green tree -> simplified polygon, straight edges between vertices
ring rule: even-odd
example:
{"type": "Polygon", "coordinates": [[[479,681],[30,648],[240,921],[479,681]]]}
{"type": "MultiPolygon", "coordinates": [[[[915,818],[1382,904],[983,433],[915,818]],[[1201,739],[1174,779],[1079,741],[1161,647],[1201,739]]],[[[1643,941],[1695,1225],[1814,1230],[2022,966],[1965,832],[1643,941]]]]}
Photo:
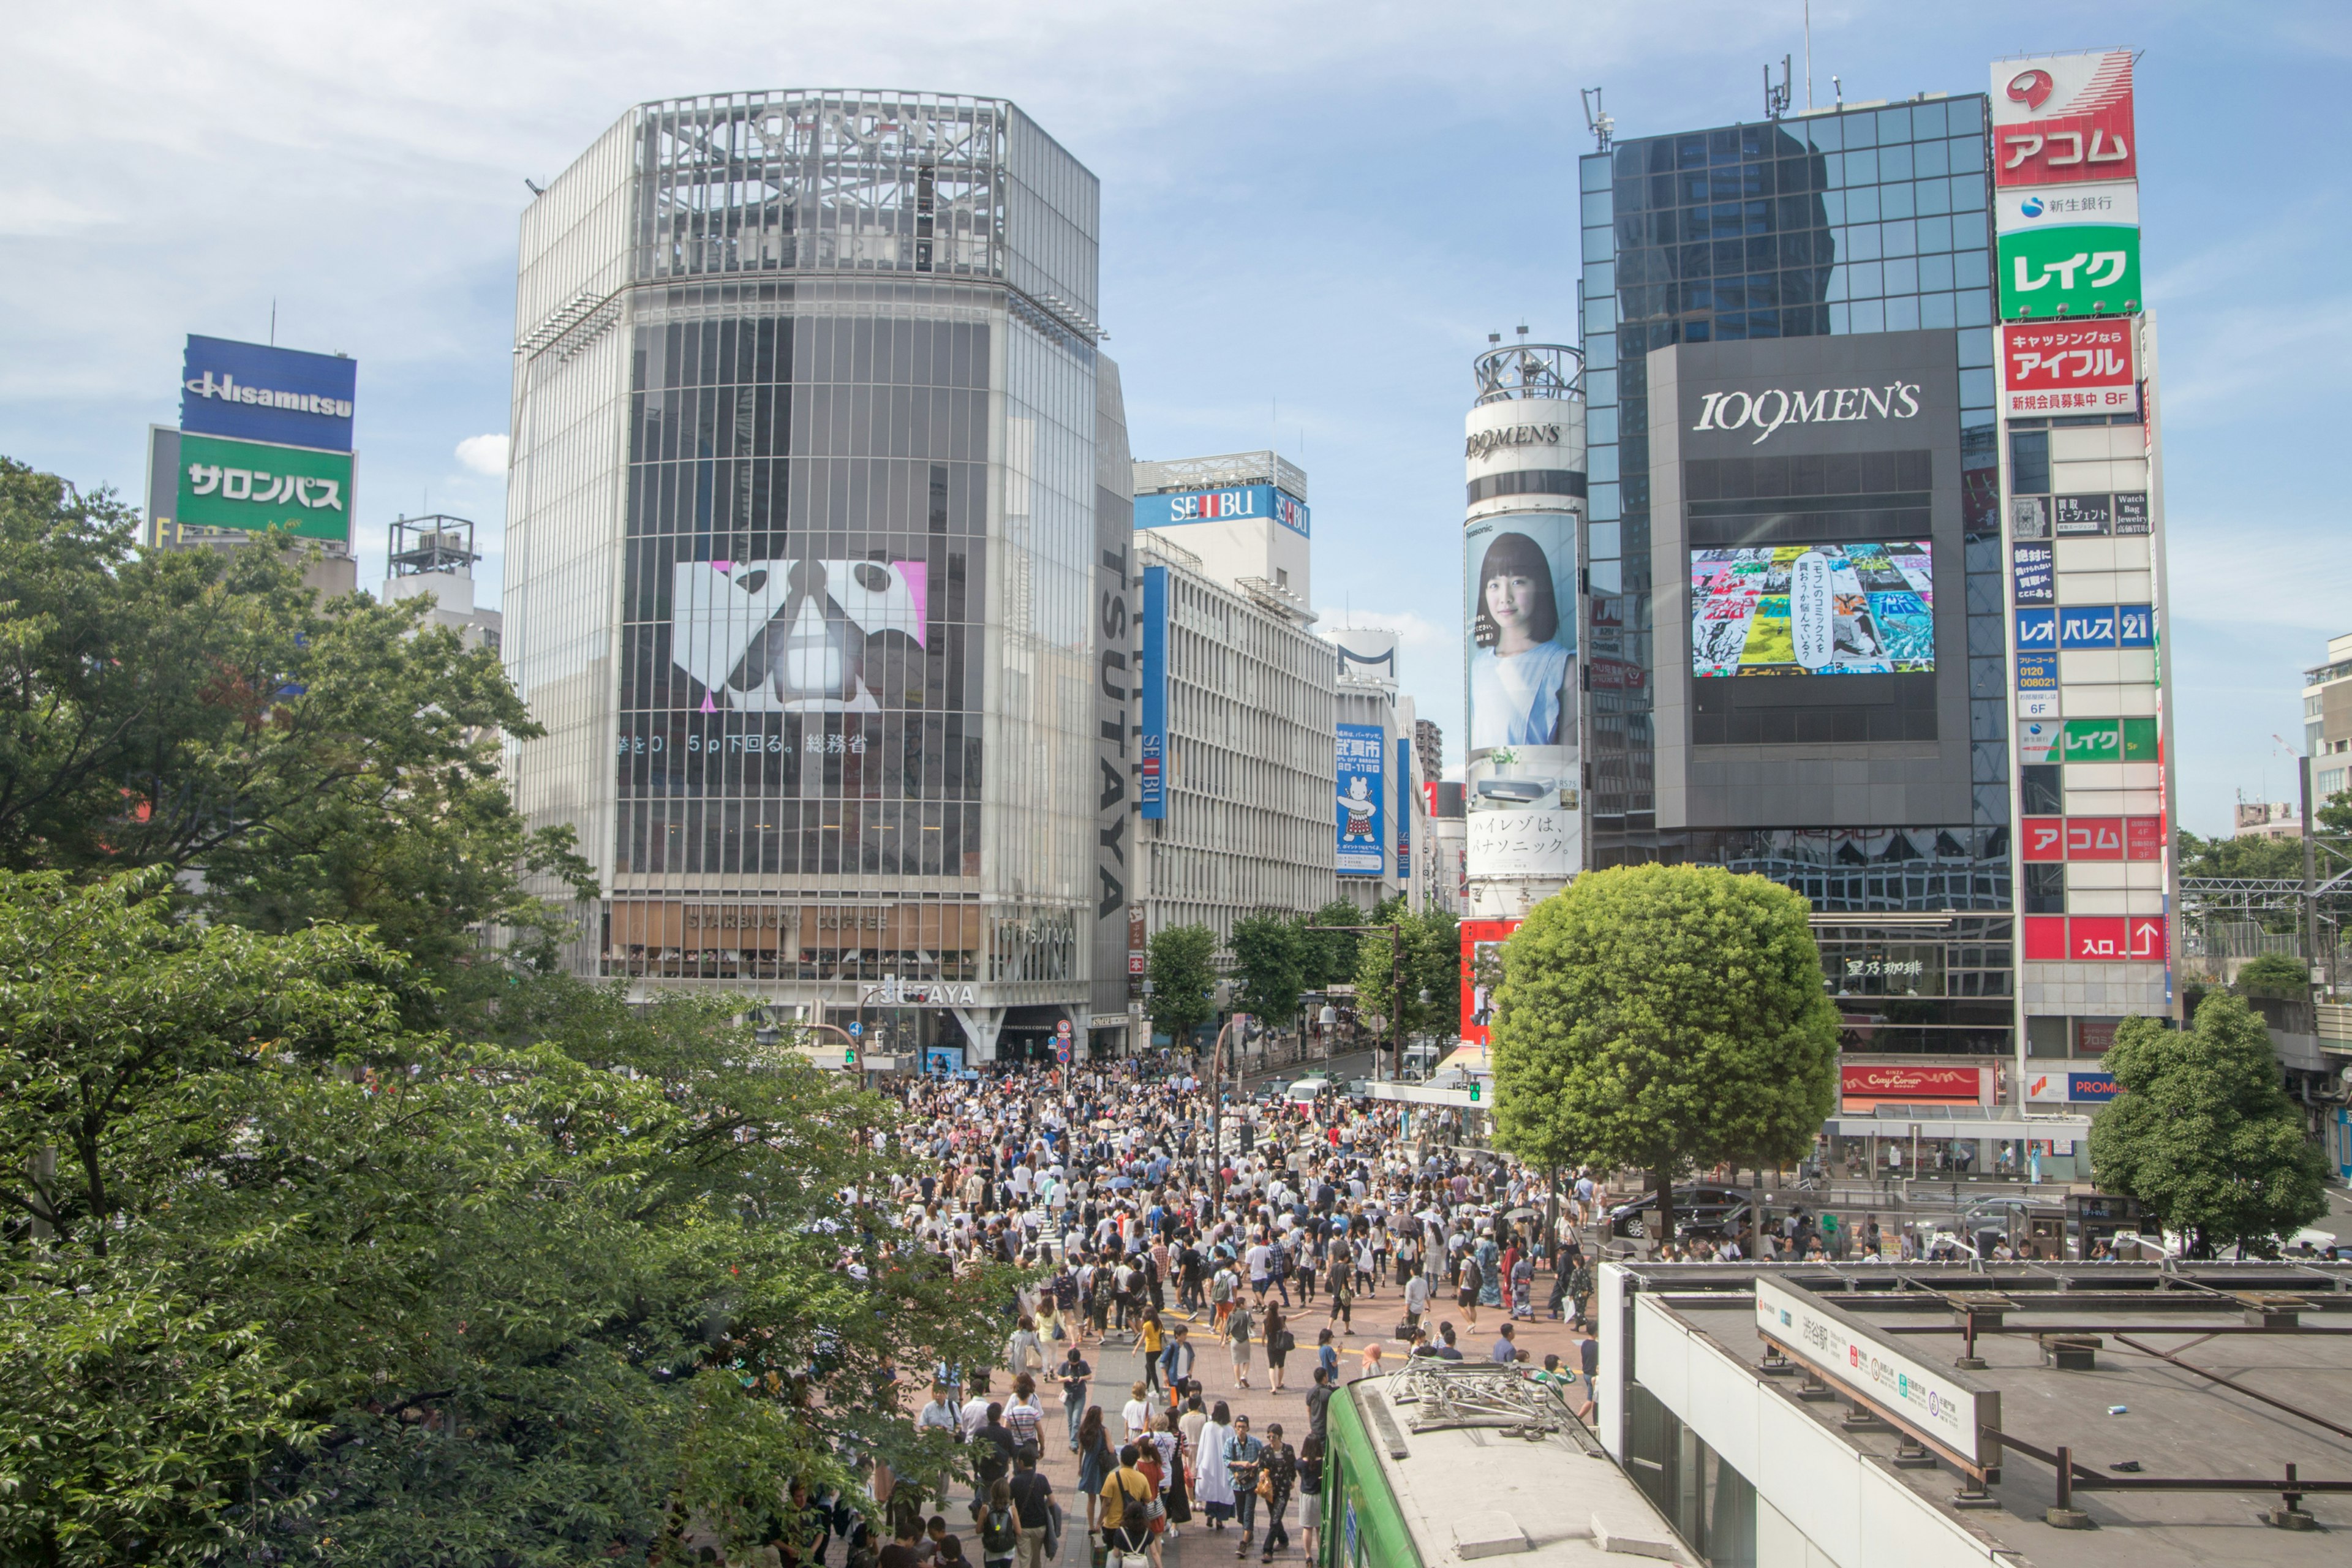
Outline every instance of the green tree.
{"type": "Polygon", "coordinates": [[[1802,1156],[1836,1102],[1838,1026],[1801,897],[1762,878],[1706,868],[1650,865],[1591,872],[1536,908],[1507,946],[1492,1033],[1498,1143],[1545,1168],[1587,1162],[1644,1169],[1658,1199],[1661,1236],[1673,1234],[1672,1183],[1678,1174],[1716,1163],[1782,1163],[1802,1156]]]}
{"type": "Polygon", "coordinates": [[[2299,839],[2224,836],[2204,838],[2185,828],[2177,831],[2175,850],[2181,876],[2193,878],[2298,879],[2302,876],[2302,847],[2299,839]]]}
{"type": "Polygon", "coordinates": [[[1458,1012],[1459,963],[1458,924],[1452,915],[1440,910],[1416,917],[1401,899],[1383,903],[1376,922],[1392,935],[1368,935],[1360,939],[1355,979],[1360,1013],[1376,1013],[1393,1020],[1390,1037],[1400,1040],[1432,1033],[1450,1034],[1458,1012]]]}
{"type": "Polygon", "coordinates": [[[1174,1046],[1182,1047],[1192,1031],[1214,1016],[1213,991],[1218,978],[1213,963],[1217,944],[1214,931],[1203,924],[1188,924],[1164,928],[1152,935],[1149,948],[1149,975],[1153,992],[1147,1005],[1154,1031],[1167,1035],[1174,1046]]]}
{"type": "Polygon", "coordinates": [[[2277,953],[2264,953],[2249,960],[2238,972],[2233,987],[2242,995],[2304,1000],[2309,997],[2308,968],[2302,960],[2277,953]]]}
{"type": "MultiPolygon", "coordinates": [[[[1329,929],[1307,931],[1309,946],[1305,964],[1307,989],[1320,989],[1353,983],[1359,956],[1360,936],[1349,931],[1329,929]]],[[[1330,928],[1370,924],[1360,909],[1345,899],[1333,899],[1308,917],[1307,926],[1330,928]]]]}
{"type": "Polygon", "coordinates": [[[893,1108],[733,1026],[740,1000],[677,997],[638,1011],[623,992],[557,981],[528,988],[508,1021],[525,1047],[410,1033],[391,988],[398,956],[333,923],[283,936],[173,920],[161,868],[82,886],[56,872],[0,878],[0,1141],[34,1155],[0,1168],[0,1561],[79,1564],[297,1559],[366,1565],[683,1561],[675,1523],[691,1516],[744,1551],[774,1526],[789,1479],[857,1487],[847,1456],[869,1452],[919,1477],[956,1463],[952,1445],[917,1437],[898,1402],[893,1365],[989,1364],[1008,1269],[961,1279],[926,1254],[894,1250],[882,1215],[845,1194],[884,1193],[896,1165],[874,1148],[893,1108]]]}
{"type": "Polygon", "coordinates": [[[1241,983],[1241,1005],[1274,1027],[1287,1026],[1297,1014],[1309,961],[1308,936],[1299,917],[1266,910],[1235,920],[1228,944],[1234,959],[1234,977],[1241,983]]]}
{"type": "Polygon", "coordinates": [[[2327,1212],[2322,1157],[2308,1141],[2301,1116],[2282,1086],[2276,1059],[2263,1020],[2236,995],[2211,992],[2199,1007],[2191,1028],[2178,1031],[2149,1016],[2124,1019],[2102,1064],[2123,1091],[2096,1115],[2090,1138],[2094,1172],[2102,1189],[2136,1197],[2164,1229],[2182,1235],[2190,1256],[2205,1259],[2228,1245],[2262,1256],[2275,1256],[2281,1238],[2327,1212]]]}
{"type": "Polygon", "coordinates": [[[427,625],[422,600],[380,605],[359,594],[323,603],[302,581],[304,558],[281,538],[227,552],[139,552],[133,515],[106,494],[85,498],[57,479],[0,458],[0,869],[55,868],[91,877],[146,865],[203,872],[195,900],[210,918],[285,933],[324,921],[372,927],[407,961],[405,1000],[418,1021],[452,1022],[504,990],[505,959],[541,962],[568,922],[533,886],[587,898],[597,886],[568,828],[529,829],[514,809],[499,767],[499,737],[539,735],[490,648],[467,648],[456,632],[427,625]],[[484,952],[487,931],[508,933],[509,952],[484,952]]]}

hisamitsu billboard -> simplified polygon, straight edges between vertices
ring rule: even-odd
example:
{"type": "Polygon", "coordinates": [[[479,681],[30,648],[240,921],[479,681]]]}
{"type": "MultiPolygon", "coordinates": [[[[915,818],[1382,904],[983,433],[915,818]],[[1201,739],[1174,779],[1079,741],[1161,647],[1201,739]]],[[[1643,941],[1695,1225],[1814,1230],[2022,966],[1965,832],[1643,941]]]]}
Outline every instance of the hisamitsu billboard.
{"type": "Polygon", "coordinates": [[[184,432],[351,453],[357,362],[346,358],[190,334],[185,342],[180,427],[184,432]]]}

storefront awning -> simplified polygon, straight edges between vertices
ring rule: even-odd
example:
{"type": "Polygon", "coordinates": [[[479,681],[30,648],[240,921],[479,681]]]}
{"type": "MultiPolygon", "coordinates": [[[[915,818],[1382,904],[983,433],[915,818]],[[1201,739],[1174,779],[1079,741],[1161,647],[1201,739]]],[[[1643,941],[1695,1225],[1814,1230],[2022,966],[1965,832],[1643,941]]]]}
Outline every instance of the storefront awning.
{"type": "Polygon", "coordinates": [[[2088,1117],[2056,1116],[1916,1114],[1862,1115],[1849,1113],[1829,1120],[1825,1129],[1831,1135],[1855,1138],[1874,1136],[1908,1141],[1916,1125],[1919,1140],[2028,1140],[2036,1141],[2087,1139],[2092,1122],[2088,1117]]]}

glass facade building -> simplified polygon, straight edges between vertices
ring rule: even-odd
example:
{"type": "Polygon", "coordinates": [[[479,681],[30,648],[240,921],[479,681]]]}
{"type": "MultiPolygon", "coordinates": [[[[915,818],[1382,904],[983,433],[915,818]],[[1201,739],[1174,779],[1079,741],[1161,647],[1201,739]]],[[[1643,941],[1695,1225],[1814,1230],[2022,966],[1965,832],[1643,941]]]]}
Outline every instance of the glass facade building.
{"type": "MultiPolygon", "coordinates": [[[[2006,644],[1995,416],[1994,307],[1985,98],[1969,95],[1845,109],[1685,133],[1624,140],[1580,161],[1581,283],[1590,511],[1585,544],[1595,674],[1587,700],[1590,866],[1690,860],[1760,872],[1807,894],[1848,1028],[1848,1050],[2008,1057],[2014,1026],[2006,644]],[[1957,343],[1969,741],[1966,813],[1890,830],[1884,822],[1841,820],[1830,790],[1771,830],[1661,827],[1656,616],[1683,602],[1688,562],[1654,558],[1649,354],[1674,345],[1943,331],[1957,343]]],[[[1771,730],[1804,722],[1792,714],[1722,719],[1702,710],[1692,721],[1695,744],[1840,742],[1933,737],[1935,713],[1823,715],[1817,733],[1771,730]],[[1921,736],[1864,725],[1927,725],[1921,736]],[[1709,732],[1729,722],[1755,732],[1709,732]]],[[[1789,496],[1831,510],[1889,500],[1861,492],[1907,489],[1895,474],[1883,485],[1760,455],[1738,474],[1741,497],[1789,496]]],[[[1721,464],[1693,464],[1686,483],[1711,482],[1721,464]]],[[[1769,513],[1769,502],[1745,500],[1734,510],[1769,513]]]]}
{"type": "Polygon", "coordinates": [[[1126,499],[1098,487],[1097,439],[1124,424],[1097,343],[1097,180],[1009,102],[945,95],[768,92],[671,100],[635,108],[535,202],[523,219],[508,533],[507,662],[546,735],[513,747],[517,797],[534,821],[572,823],[606,887],[574,955],[581,973],[752,990],[814,1018],[860,1008],[870,1045],[996,1050],[1000,1033],[1036,1047],[1066,1017],[1084,1032],[1093,963],[1094,562],[1100,511],[1126,499]]]}

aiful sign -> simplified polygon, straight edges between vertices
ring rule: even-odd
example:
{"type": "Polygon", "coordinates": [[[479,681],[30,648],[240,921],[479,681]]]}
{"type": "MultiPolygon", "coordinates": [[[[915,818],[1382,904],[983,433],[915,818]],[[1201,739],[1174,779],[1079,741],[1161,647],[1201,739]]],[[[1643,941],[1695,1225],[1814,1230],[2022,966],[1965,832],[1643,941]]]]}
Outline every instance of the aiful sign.
{"type": "Polygon", "coordinates": [[[2000,327],[2004,412],[2009,416],[2074,416],[2137,412],[2139,405],[2132,323],[2125,320],[2087,320],[2059,322],[2011,324],[2000,327]]]}

